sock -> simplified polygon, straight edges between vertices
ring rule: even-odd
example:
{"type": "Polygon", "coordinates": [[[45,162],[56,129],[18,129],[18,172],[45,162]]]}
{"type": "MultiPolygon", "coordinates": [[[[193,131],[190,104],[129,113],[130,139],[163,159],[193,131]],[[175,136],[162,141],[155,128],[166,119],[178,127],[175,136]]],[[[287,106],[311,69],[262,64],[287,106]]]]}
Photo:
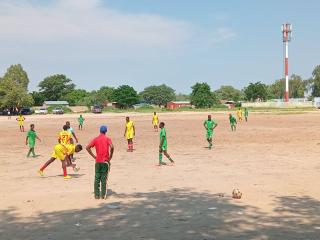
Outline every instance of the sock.
{"type": "Polygon", "coordinates": [[[67,176],[67,170],[65,166],[63,169],[63,173],[64,177],[67,176]]]}
{"type": "Polygon", "coordinates": [[[43,165],[40,169],[40,171],[44,171],[47,166],[45,165],[43,165]]]}
{"type": "Polygon", "coordinates": [[[163,158],[163,157],[162,153],[159,153],[159,163],[161,163],[163,158]]]}
{"type": "Polygon", "coordinates": [[[131,150],[133,150],[133,142],[131,145],[131,150]]]}
{"type": "Polygon", "coordinates": [[[32,151],[33,156],[35,157],[36,155],[34,151],[34,148],[32,151]]]}
{"type": "Polygon", "coordinates": [[[29,153],[28,151],[27,157],[29,157],[31,152],[29,149],[29,153]]]}

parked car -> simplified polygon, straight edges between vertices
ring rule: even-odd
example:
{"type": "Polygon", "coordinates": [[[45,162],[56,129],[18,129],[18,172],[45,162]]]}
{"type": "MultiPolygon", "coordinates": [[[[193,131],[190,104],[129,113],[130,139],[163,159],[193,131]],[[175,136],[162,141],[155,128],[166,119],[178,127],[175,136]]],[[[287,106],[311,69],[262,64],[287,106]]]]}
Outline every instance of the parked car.
{"type": "Polygon", "coordinates": [[[93,113],[97,113],[95,114],[99,113],[102,113],[102,107],[95,105],[94,107],[93,105],[92,112],[93,113]]]}
{"type": "Polygon", "coordinates": [[[64,110],[62,108],[58,107],[52,110],[53,115],[54,114],[64,114],[64,110]]]}
{"type": "Polygon", "coordinates": [[[20,114],[25,115],[31,115],[33,112],[31,108],[23,108],[20,110],[20,114]]]}
{"type": "Polygon", "coordinates": [[[35,110],[35,114],[43,114],[44,115],[48,113],[48,110],[45,108],[42,108],[35,110]]]}

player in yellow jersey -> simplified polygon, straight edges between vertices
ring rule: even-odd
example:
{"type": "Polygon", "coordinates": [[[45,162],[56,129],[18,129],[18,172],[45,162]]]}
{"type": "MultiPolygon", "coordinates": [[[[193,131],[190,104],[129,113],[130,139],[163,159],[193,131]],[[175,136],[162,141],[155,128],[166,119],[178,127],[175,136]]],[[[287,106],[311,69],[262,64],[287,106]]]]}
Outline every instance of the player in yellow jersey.
{"type": "Polygon", "coordinates": [[[63,145],[67,146],[67,145],[71,144],[72,135],[71,134],[68,130],[70,128],[66,125],[63,126],[63,131],[62,131],[59,133],[58,142],[62,144],[63,145]]]}
{"type": "Polygon", "coordinates": [[[127,117],[126,118],[126,123],[124,135],[128,142],[128,152],[133,152],[133,139],[135,135],[135,129],[134,122],[129,119],[131,118],[127,117]]]}
{"type": "Polygon", "coordinates": [[[156,112],[154,112],[152,120],[152,123],[155,131],[158,132],[158,126],[159,120],[158,116],[156,112]]]}
{"type": "Polygon", "coordinates": [[[239,108],[236,112],[239,122],[241,122],[243,117],[243,112],[241,108],[239,108]]]}
{"type": "Polygon", "coordinates": [[[64,179],[69,179],[72,177],[67,174],[67,166],[71,166],[76,173],[80,169],[76,167],[76,164],[71,164],[71,162],[70,155],[74,153],[75,152],[79,152],[82,150],[82,146],[79,144],[75,146],[70,145],[66,146],[60,143],[54,146],[54,150],[52,154],[50,159],[42,166],[38,172],[42,177],[44,174],[44,170],[53,162],[57,159],[61,160],[62,166],[64,179]]]}
{"type": "Polygon", "coordinates": [[[26,117],[22,116],[22,114],[18,114],[20,115],[16,118],[16,121],[18,121],[19,128],[21,132],[24,132],[24,124],[25,118],[26,117]]]}

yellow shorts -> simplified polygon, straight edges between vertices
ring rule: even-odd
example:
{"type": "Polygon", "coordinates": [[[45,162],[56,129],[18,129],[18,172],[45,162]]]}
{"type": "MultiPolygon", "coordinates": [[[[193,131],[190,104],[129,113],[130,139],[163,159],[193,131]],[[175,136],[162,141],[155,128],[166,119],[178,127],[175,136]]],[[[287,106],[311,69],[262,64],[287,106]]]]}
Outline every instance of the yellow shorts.
{"type": "Polygon", "coordinates": [[[20,126],[23,126],[24,124],[24,122],[18,122],[19,127],[20,126]]]}
{"type": "Polygon", "coordinates": [[[59,144],[54,147],[54,150],[51,156],[53,158],[58,159],[62,161],[64,161],[66,156],[67,156],[67,148],[64,146],[60,144],[59,144]]]}
{"type": "Polygon", "coordinates": [[[158,121],[154,121],[153,124],[155,126],[159,125],[158,124],[158,121]]]}
{"type": "Polygon", "coordinates": [[[132,133],[134,132],[127,132],[126,134],[126,138],[127,140],[132,139],[133,139],[134,134],[132,133]]]}

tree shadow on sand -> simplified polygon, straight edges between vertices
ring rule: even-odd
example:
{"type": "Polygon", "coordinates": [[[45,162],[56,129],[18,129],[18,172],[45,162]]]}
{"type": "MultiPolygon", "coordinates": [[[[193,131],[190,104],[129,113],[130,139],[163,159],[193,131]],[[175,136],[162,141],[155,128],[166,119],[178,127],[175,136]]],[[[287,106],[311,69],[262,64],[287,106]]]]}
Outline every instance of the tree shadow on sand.
{"type": "Polygon", "coordinates": [[[32,240],[75,239],[95,240],[104,239],[147,239],[151,240],[174,239],[231,239],[320,239],[320,202],[310,197],[293,197],[287,196],[275,198],[275,208],[273,213],[269,215],[265,214],[255,207],[242,205],[229,198],[203,193],[193,192],[187,189],[174,189],[169,191],[140,193],[126,195],[113,192],[116,202],[110,200],[103,202],[96,208],[55,212],[40,214],[36,217],[25,218],[21,219],[16,213],[14,208],[0,211],[0,240],[28,239],[32,240]]]}

